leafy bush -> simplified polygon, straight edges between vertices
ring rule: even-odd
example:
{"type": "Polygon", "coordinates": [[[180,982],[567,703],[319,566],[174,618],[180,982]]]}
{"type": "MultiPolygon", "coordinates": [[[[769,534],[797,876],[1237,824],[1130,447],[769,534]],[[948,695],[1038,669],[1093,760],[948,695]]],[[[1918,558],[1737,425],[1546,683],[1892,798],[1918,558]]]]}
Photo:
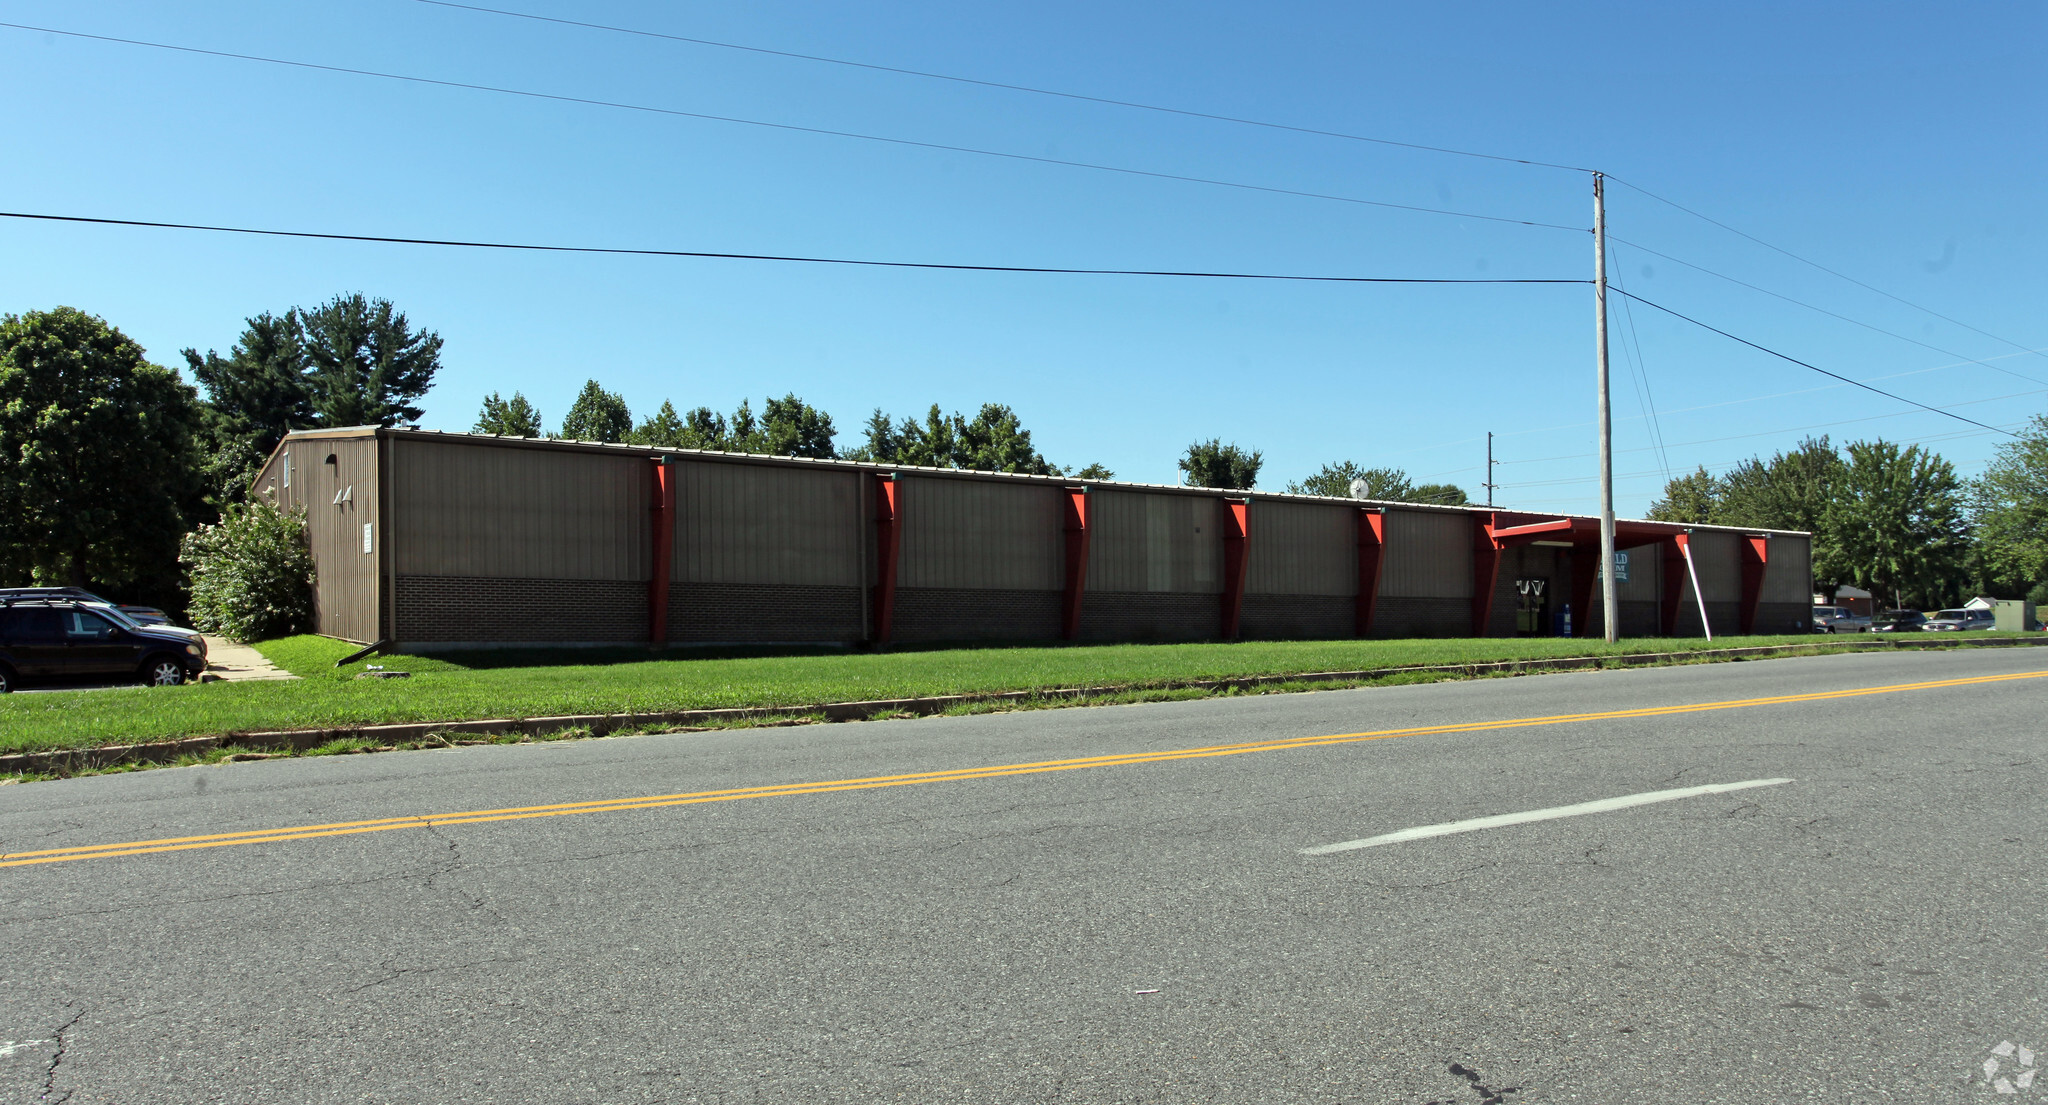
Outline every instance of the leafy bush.
{"type": "Polygon", "coordinates": [[[287,512],[266,501],[227,505],[218,524],[202,526],[184,537],[180,558],[191,579],[188,611],[194,627],[241,642],[307,632],[313,627],[313,566],[302,512],[287,512]]]}

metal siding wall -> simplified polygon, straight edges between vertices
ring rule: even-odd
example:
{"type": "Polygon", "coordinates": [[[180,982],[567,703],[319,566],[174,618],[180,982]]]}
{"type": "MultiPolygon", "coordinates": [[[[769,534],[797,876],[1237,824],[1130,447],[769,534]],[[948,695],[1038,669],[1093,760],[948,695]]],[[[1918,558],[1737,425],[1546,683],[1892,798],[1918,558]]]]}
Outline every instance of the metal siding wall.
{"type": "Polygon", "coordinates": [[[315,562],[315,630],[324,635],[365,643],[377,639],[378,553],[387,535],[378,510],[377,439],[367,436],[358,438],[305,439],[288,442],[284,451],[267,463],[257,482],[259,494],[274,490],[274,501],[284,510],[305,510],[309,544],[315,562]],[[362,524],[372,524],[373,553],[362,552],[362,524]],[[288,455],[291,468],[291,486],[285,488],[281,469],[288,455]],[[336,495],[349,491],[348,502],[335,503],[336,495]],[[334,465],[324,463],[330,454],[337,459],[334,465]]]}
{"type": "Polygon", "coordinates": [[[1812,594],[1810,537],[1802,536],[1771,535],[1768,545],[1765,577],[1761,597],[1762,603],[1810,603],[1812,594]]]}
{"type": "Polygon", "coordinates": [[[861,586],[863,533],[866,528],[859,473],[686,460],[679,462],[673,576],[676,582],[832,586],[861,586]]]}
{"type": "Polygon", "coordinates": [[[1303,503],[1254,501],[1249,513],[1247,594],[1353,595],[1357,594],[1357,508],[1303,503]]]}
{"type": "Polygon", "coordinates": [[[549,579],[644,580],[649,577],[652,464],[643,456],[617,456],[472,443],[396,441],[392,484],[396,505],[394,527],[402,538],[394,548],[394,571],[398,575],[549,579]]]}
{"type": "MultiPolygon", "coordinates": [[[[1740,568],[1738,558],[1738,537],[1734,534],[1714,532],[1694,532],[1691,543],[1692,555],[1700,589],[1709,604],[1720,602],[1735,603],[1740,599],[1740,568]]],[[[1685,595],[1687,601],[1693,601],[1690,580],[1685,595]]],[[[1732,628],[1723,630],[1717,625],[1718,631],[1733,632],[1732,628]]]]}
{"type": "MultiPolygon", "coordinates": [[[[1617,586],[1617,597],[1619,602],[1645,601],[1654,603],[1661,601],[1660,573],[1663,547],[1660,543],[1617,550],[1629,554],[1629,579],[1617,586]]],[[[1596,548],[1584,553],[1597,560],[1598,552],[1596,548]]],[[[1596,585],[1594,600],[1598,604],[1600,596],[1596,585]]],[[[1569,578],[1561,581],[1560,586],[1569,587],[1569,578]]]]}
{"type": "Polygon", "coordinates": [[[901,491],[905,526],[897,585],[904,588],[1059,590],[1064,582],[1064,521],[1059,488],[958,479],[906,477],[901,491]]]}
{"type": "Polygon", "coordinates": [[[1222,497],[1113,491],[1091,493],[1091,535],[1087,588],[1089,592],[1153,592],[1220,593],[1222,589],[1222,497]]]}
{"type": "Polygon", "coordinates": [[[1386,511],[1386,547],[1384,555],[1381,595],[1400,597],[1470,598],[1472,585],[1474,515],[1391,509],[1386,511]]]}

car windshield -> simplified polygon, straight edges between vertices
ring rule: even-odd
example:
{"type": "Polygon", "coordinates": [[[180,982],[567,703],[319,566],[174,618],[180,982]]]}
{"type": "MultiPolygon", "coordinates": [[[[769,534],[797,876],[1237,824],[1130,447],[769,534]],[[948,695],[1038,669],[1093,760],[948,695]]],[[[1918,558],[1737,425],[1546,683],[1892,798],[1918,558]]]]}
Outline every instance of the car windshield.
{"type": "Polygon", "coordinates": [[[110,604],[98,603],[90,607],[94,612],[128,629],[138,629],[142,628],[140,624],[124,612],[110,604]]]}

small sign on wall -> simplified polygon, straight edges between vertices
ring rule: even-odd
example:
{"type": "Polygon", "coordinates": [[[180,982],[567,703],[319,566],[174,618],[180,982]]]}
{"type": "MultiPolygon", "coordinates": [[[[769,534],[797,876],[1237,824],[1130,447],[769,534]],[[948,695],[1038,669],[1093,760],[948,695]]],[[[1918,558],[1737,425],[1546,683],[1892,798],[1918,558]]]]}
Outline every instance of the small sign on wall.
{"type": "Polygon", "coordinates": [[[362,553],[371,554],[373,550],[373,533],[372,529],[373,523],[365,522],[362,528],[362,553]]]}
{"type": "MultiPolygon", "coordinates": [[[[1625,552],[1615,552],[1614,557],[1614,578],[1617,583],[1629,583],[1630,575],[1629,554],[1625,552]]],[[[1596,568],[1596,578],[1600,577],[1596,568]]]]}

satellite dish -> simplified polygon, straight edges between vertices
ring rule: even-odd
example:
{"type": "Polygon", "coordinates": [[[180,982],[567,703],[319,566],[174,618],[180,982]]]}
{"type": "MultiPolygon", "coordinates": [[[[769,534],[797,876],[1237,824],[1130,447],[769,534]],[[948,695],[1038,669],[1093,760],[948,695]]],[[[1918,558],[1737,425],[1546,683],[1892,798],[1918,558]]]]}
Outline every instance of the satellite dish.
{"type": "Polygon", "coordinates": [[[1362,478],[1354,478],[1349,485],[1350,496],[1355,499],[1365,499],[1369,484],[1362,478]]]}

